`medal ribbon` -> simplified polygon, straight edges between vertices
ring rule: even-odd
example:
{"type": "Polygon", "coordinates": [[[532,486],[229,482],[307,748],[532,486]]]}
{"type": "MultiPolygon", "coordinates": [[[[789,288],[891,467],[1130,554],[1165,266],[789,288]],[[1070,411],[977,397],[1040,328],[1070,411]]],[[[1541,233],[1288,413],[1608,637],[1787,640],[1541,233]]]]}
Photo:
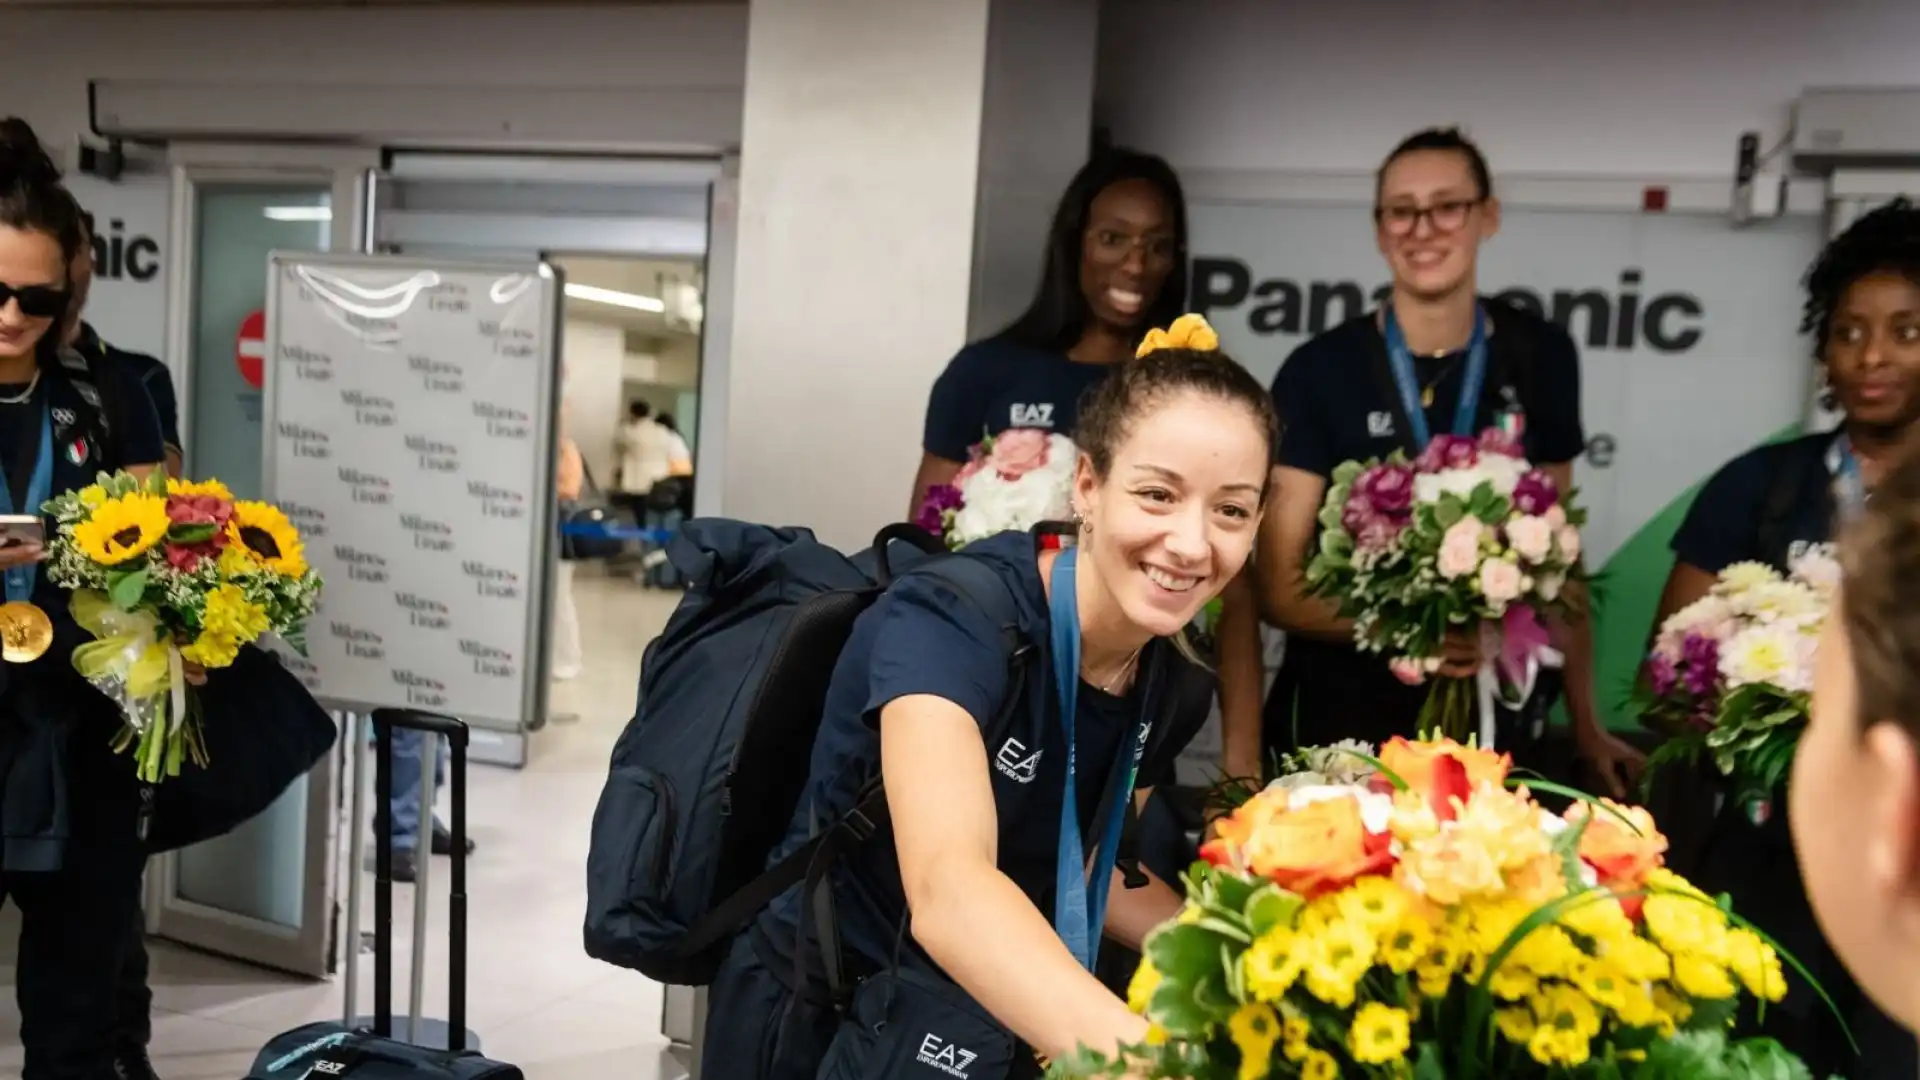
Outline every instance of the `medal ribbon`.
{"type": "Polygon", "coordinates": [[[1826,464],[1833,479],[1832,484],[1836,506],[1843,521],[1852,518],[1866,502],[1867,495],[1857,456],[1852,450],[1850,437],[1843,431],[1835,438],[1828,451],[1826,464]]]}
{"type": "MultiPolygon", "coordinates": [[[[1431,440],[1429,425],[1415,375],[1413,358],[1390,304],[1384,305],[1383,329],[1390,366],[1416,449],[1424,449],[1431,440]]],[[[1473,435],[1488,364],[1487,326],[1484,311],[1476,306],[1474,324],[1461,389],[1456,405],[1452,434],[1459,436],[1473,435]]]]}

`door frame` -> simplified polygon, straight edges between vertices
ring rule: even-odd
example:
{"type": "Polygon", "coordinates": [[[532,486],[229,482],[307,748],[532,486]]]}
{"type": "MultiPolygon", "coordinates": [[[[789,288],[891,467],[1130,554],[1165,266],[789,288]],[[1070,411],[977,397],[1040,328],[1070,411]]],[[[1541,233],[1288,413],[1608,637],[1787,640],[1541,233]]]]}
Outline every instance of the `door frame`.
{"type": "MultiPolygon", "coordinates": [[[[368,178],[379,169],[381,153],[373,148],[264,144],[176,143],[169,146],[170,196],[166,357],[178,390],[182,448],[190,452],[196,443],[194,406],[199,197],[204,187],[254,183],[324,184],[331,189],[330,251],[359,251],[364,247],[365,200],[373,188],[368,178]]],[[[147,876],[145,918],[147,932],[193,947],[273,969],[316,978],[327,978],[336,967],[337,895],[342,755],[335,749],[306,774],[303,880],[299,925],[291,927],[194,902],[180,896],[180,854],[174,851],[153,859],[147,876]]],[[[350,718],[336,715],[342,743],[356,733],[350,718]]]]}

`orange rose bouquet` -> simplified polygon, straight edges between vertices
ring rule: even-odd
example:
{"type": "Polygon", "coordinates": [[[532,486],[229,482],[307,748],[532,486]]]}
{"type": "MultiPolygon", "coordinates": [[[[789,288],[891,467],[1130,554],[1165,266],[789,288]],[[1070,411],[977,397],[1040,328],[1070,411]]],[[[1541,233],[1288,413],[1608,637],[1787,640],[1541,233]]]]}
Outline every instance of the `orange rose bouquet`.
{"type": "Polygon", "coordinates": [[[1357,768],[1321,768],[1279,779],[1222,820],[1187,879],[1187,908],[1148,938],[1129,1003],[1152,1022],[1150,1039],[1114,1060],[1089,1052],[1053,1063],[1049,1076],[1260,1080],[1266,1078],[1392,1077],[1419,1080],[1573,1077],[1615,1080],[1807,1074],[1799,1062],[1770,1039],[1735,1039],[1729,1030],[1743,994],[1777,1002],[1786,990],[1781,957],[1761,934],[1662,865],[1666,842],[1645,809],[1580,797],[1563,816],[1549,813],[1510,775],[1508,756],[1454,742],[1393,740],[1374,755],[1361,743],[1338,748],[1357,768]]]}

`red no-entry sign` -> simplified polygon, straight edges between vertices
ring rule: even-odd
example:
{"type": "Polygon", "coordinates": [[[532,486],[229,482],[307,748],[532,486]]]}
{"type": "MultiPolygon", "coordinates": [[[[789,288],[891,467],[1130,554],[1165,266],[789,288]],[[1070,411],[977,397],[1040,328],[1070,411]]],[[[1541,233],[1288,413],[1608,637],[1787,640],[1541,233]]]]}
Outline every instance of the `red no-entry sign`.
{"type": "Polygon", "coordinates": [[[266,357],[265,316],[263,310],[255,310],[241,322],[237,335],[236,350],[236,361],[239,372],[247,383],[256,389],[264,388],[264,362],[266,357]]]}

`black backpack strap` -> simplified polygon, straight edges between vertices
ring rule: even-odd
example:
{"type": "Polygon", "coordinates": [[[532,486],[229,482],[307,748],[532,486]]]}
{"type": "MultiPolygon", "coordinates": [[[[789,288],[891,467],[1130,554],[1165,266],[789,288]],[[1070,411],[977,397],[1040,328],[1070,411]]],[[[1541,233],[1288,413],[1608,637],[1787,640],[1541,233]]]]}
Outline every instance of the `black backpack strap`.
{"type": "Polygon", "coordinates": [[[1797,439],[1770,444],[1767,448],[1769,482],[1762,503],[1756,534],[1759,553],[1765,561],[1784,568],[1792,540],[1793,514],[1813,463],[1813,455],[1800,452],[1797,439]]]}

